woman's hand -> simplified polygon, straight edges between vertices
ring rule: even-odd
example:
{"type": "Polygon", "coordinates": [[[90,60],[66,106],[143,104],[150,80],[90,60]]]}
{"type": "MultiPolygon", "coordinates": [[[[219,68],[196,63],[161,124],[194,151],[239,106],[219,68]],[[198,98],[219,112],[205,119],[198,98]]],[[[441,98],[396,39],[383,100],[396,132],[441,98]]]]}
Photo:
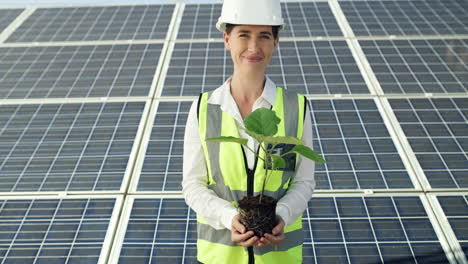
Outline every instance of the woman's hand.
{"type": "Polygon", "coordinates": [[[255,246],[258,247],[269,245],[273,246],[279,244],[283,242],[285,238],[284,230],[285,224],[284,220],[279,216],[277,216],[278,223],[273,229],[271,234],[266,233],[256,244],[255,246]]]}
{"type": "Polygon", "coordinates": [[[240,217],[241,216],[237,215],[233,218],[232,222],[231,233],[231,240],[235,243],[240,246],[247,247],[253,246],[258,241],[258,237],[254,236],[253,237],[254,233],[255,232],[251,231],[246,232],[246,230],[245,226],[240,223],[240,217]]]}

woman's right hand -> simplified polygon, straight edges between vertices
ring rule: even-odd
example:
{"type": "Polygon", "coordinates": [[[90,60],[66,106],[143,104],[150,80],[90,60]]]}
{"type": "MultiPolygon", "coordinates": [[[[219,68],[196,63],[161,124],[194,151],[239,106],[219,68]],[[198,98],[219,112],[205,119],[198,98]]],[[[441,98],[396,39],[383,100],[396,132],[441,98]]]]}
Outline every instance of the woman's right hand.
{"type": "Polygon", "coordinates": [[[231,240],[239,246],[248,247],[255,245],[258,240],[258,237],[254,236],[254,232],[250,231],[246,232],[246,230],[245,226],[240,223],[240,217],[241,216],[237,215],[232,219],[231,236],[231,240]]]}

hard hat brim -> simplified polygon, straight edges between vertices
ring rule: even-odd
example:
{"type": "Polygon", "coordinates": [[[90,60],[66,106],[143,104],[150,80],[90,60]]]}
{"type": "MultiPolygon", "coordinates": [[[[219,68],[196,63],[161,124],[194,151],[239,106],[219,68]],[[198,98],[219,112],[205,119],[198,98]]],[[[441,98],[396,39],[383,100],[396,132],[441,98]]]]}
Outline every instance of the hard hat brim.
{"type": "MultiPolygon", "coordinates": [[[[225,32],[226,30],[226,24],[232,24],[237,25],[236,23],[232,23],[228,22],[218,21],[216,24],[216,28],[221,32],[225,32]]],[[[279,26],[279,31],[283,30],[285,26],[285,24],[274,25],[268,24],[244,24],[247,25],[254,25],[271,26],[279,26]]]]}

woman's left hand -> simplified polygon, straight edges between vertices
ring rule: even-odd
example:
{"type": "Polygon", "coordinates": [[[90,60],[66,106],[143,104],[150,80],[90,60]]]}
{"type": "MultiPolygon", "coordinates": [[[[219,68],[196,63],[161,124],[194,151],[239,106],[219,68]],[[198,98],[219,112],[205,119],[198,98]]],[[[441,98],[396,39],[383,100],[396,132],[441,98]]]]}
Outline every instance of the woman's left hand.
{"type": "Polygon", "coordinates": [[[256,244],[255,247],[260,247],[268,245],[272,245],[273,246],[279,244],[284,241],[285,237],[284,231],[285,223],[283,219],[279,216],[277,216],[278,223],[273,229],[271,234],[266,233],[256,244]]]}

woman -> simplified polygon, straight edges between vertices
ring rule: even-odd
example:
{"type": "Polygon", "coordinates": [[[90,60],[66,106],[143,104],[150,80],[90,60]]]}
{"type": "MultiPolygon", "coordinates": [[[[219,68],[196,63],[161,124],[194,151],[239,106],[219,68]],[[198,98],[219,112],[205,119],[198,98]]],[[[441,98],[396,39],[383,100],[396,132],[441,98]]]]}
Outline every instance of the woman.
{"type": "Polygon", "coordinates": [[[303,238],[301,218],[314,189],[315,183],[313,175],[314,163],[307,159],[299,159],[296,167],[284,172],[284,177],[289,177],[287,185],[274,187],[269,190],[272,196],[279,200],[276,209],[278,223],[271,234],[266,234],[262,237],[256,237],[241,224],[235,202],[245,195],[254,195],[259,189],[256,175],[263,175],[263,168],[257,166],[254,154],[233,143],[207,143],[204,138],[226,135],[238,136],[249,139],[248,144],[251,149],[258,149],[258,145],[244,131],[243,119],[254,110],[261,107],[273,108],[278,113],[283,113],[281,125],[285,128],[276,135],[286,135],[302,138],[308,147],[312,147],[312,135],[311,120],[307,110],[305,98],[278,88],[264,73],[279,42],[278,31],[284,27],[279,0],[224,0],[222,14],[216,26],[222,32],[226,49],[230,51],[234,67],[233,75],[221,86],[212,92],[205,93],[192,105],[187,122],[184,143],[183,191],[186,202],[197,214],[198,225],[197,258],[200,263],[302,263],[302,244],[303,238]]]}

